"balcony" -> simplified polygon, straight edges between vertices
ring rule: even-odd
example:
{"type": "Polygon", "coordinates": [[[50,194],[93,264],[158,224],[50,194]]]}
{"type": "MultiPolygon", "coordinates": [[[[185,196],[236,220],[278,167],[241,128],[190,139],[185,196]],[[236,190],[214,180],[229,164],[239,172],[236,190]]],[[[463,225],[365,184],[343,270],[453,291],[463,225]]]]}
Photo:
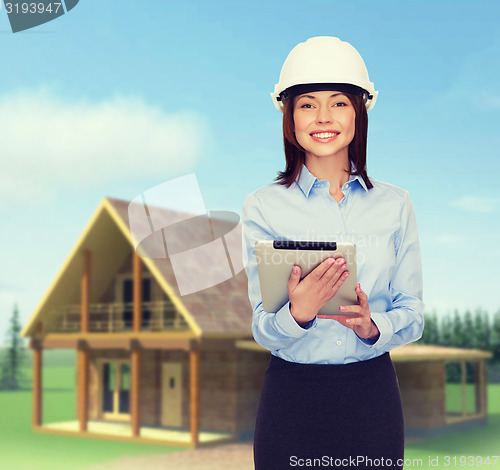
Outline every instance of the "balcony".
{"type": "MultiPolygon", "coordinates": [[[[122,303],[98,303],[89,305],[89,332],[104,333],[125,332],[133,330],[133,303],[122,303]]],[[[142,302],[142,320],[141,331],[159,332],[164,331],[189,331],[189,326],[182,316],[171,302],[165,301],[142,302]]],[[[81,331],[81,304],[71,304],[55,309],[45,329],[49,333],[76,333],[81,331]]]]}

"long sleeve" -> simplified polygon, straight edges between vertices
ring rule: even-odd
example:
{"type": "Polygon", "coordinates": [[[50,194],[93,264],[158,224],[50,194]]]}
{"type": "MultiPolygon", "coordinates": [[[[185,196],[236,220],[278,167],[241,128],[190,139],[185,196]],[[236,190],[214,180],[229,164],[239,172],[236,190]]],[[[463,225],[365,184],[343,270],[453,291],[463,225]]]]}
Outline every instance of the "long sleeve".
{"type": "Polygon", "coordinates": [[[309,329],[316,327],[316,318],[304,328],[300,327],[290,313],[288,302],[276,312],[267,312],[263,310],[260,285],[259,281],[256,256],[254,247],[257,240],[274,239],[272,231],[264,218],[261,205],[255,195],[251,194],[245,198],[242,209],[242,220],[243,234],[246,247],[247,261],[245,268],[248,279],[248,296],[253,309],[252,326],[252,332],[256,342],[265,348],[273,351],[288,347],[308,333],[309,329]]]}
{"type": "Polygon", "coordinates": [[[424,308],[423,297],[423,282],[420,249],[415,212],[408,192],[406,190],[401,210],[401,225],[396,235],[395,242],[395,267],[393,276],[389,286],[392,300],[392,309],[385,312],[371,312],[371,316],[380,331],[380,338],[375,342],[366,339],[362,342],[375,348],[382,348],[387,351],[397,347],[419,339],[422,335],[424,324],[423,312],[424,308]]]}
{"type": "Polygon", "coordinates": [[[252,331],[255,341],[278,357],[291,362],[323,364],[341,364],[371,359],[399,346],[412,342],[421,337],[423,329],[423,281],[420,249],[415,212],[408,191],[386,182],[370,178],[373,187],[369,189],[359,175],[353,176],[341,187],[345,197],[338,203],[329,193],[329,181],[317,179],[304,164],[300,176],[290,187],[275,183],[268,184],[249,194],[244,201],[242,209],[242,221],[244,264],[248,280],[248,293],[252,311],[252,331]],[[288,301],[274,313],[263,310],[255,247],[256,240],[289,240],[336,241],[356,244],[356,277],[367,294],[372,319],[380,331],[377,341],[361,338],[351,329],[332,319],[316,317],[302,329],[291,315],[288,301]]]}

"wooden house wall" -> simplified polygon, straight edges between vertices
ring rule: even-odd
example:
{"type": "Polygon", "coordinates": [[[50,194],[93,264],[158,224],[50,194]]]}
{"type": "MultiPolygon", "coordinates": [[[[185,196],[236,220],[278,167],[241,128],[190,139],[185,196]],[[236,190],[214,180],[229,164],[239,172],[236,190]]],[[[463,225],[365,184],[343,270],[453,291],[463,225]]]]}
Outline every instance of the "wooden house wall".
{"type": "Polygon", "coordinates": [[[254,430],[260,394],[266,370],[269,364],[271,354],[256,352],[245,350],[238,350],[238,363],[237,376],[238,384],[237,419],[238,427],[237,432],[243,433],[254,430]]]}
{"type": "Polygon", "coordinates": [[[220,340],[212,340],[217,344],[201,352],[200,403],[200,429],[225,432],[242,433],[250,432],[254,429],[258,403],[263,380],[269,361],[269,355],[256,352],[242,350],[234,348],[234,340],[224,342],[220,340]]]}
{"type": "Polygon", "coordinates": [[[230,350],[201,351],[200,378],[200,429],[219,431],[232,432],[236,431],[236,423],[237,383],[236,379],[237,375],[237,367],[236,354],[234,349],[230,350]]]}
{"type": "Polygon", "coordinates": [[[446,425],[445,395],[446,391],[445,387],[446,381],[444,361],[426,361],[424,362],[408,362],[394,363],[396,370],[401,393],[404,417],[406,427],[425,429],[444,426],[446,425]]]}
{"type": "Polygon", "coordinates": [[[118,301],[115,297],[116,275],[132,271],[132,265],[130,264],[132,261],[131,256],[127,256],[127,259],[122,265],[115,275],[111,280],[103,294],[99,300],[100,303],[112,303],[118,301]]]}
{"type": "MultiPolygon", "coordinates": [[[[259,397],[263,379],[269,360],[269,355],[257,352],[238,350],[234,348],[229,348],[222,342],[222,349],[201,350],[200,379],[200,430],[241,433],[253,431],[259,397]]],[[[141,425],[161,426],[161,363],[166,362],[180,362],[182,366],[182,390],[183,394],[182,407],[182,428],[189,428],[189,354],[184,351],[152,350],[143,350],[141,364],[141,396],[140,400],[141,418],[141,425]]],[[[107,359],[130,359],[130,352],[123,350],[92,350],[90,354],[89,373],[89,419],[100,419],[98,408],[98,360],[107,359]]]]}

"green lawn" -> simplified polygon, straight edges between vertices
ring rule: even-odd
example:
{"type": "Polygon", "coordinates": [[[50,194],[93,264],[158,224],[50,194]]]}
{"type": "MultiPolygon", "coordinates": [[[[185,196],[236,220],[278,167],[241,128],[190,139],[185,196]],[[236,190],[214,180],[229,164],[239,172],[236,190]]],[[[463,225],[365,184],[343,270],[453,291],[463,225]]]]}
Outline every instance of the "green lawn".
{"type": "MultiPolygon", "coordinates": [[[[446,412],[457,412],[462,413],[462,384],[450,384],[450,383],[446,385],[446,412]]],[[[476,412],[476,388],[474,384],[466,384],[466,408],[467,412],[472,414],[476,412]]]]}
{"type": "MultiPolygon", "coordinates": [[[[62,470],[82,469],[92,464],[101,463],[123,457],[170,452],[179,449],[165,446],[66,436],[36,433],[31,430],[32,410],[32,394],[31,390],[16,392],[0,391],[0,442],[2,452],[0,458],[0,470],[37,470],[41,469],[62,470]]],[[[449,468],[478,468],[479,466],[460,465],[460,456],[488,456],[500,454],[500,385],[488,385],[489,424],[485,427],[459,432],[407,445],[405,452],[405,459],[422,459],[422,464],[409,465],[405,468],[445,468],[445,456],[457,457],[457,466],[452,459],[449,468]],[[439,466],[429,466],[429,458],[439,458],[439,466]]],[[[45,423],[58,421],[75,419],[75,372],[72,366],[46,367],[44,364],[43,385],[43,419],[45,423]]],[[[500,470],[500,458],[496,465],[482,465],[483,469],[500,470]]],[[[31,371],[26,371],[27,382],[31,377],[31,371]]]]}
{"type": "MultiPolygon", "coordinates": [[[[500,470],[500,457],[494,466],[494,459],[490,459],[490,465],[483,464],[479,465],[475,459],[475,464],[469,465],[467,460],[460,461],[460,457],[480,457],[484,459],[488,456],[500,456],[500,384],[488,385],[488,422],[487,426],[465,431],[461,431],[407,445],[405,449],[405,459],[422,459],[422,463],[417,467],[426,469],[459,468],[478,468],[496,470],[500,470]],[[433,459],[439,465],[429,465],[429,458],[433,459]],[[446,456],[451,457],[447,466],[446,456]]],[[[447,394],[451,409],[461,409],[461,393],[459,387],[452,385],[447,388],[447,394]]],[[[408,465],[404,468],[412,468],[417,466],[417,460],[413,465],[408,465]]],[[[469,403],[469,389],[467,396],[469,403]]]]}
{"type": "MultiPolygon", "coordinates": [[[[82,469],[92,464],[101,463],[123,457],[170,452],[182,449],[167,446],[136,443],[37,433],[32,431],[32,390],[14,392],[0,391],[0,408],[1,412],[0,425],[0,470],[65,470],[82,469]]],[[[44,367],[42,380],[43,384],[43,423],[76,419],[75,376],[75,367],[44,367]]],[[[26,370],[26,380],[31,379],[31,370],[26,370]]]]}

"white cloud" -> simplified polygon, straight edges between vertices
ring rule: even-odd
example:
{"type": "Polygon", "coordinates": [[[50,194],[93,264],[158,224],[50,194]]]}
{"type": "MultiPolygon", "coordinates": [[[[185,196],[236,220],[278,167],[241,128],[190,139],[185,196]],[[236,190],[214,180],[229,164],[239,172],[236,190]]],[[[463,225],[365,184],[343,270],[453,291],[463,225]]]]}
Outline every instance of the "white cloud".
{"type": "Polygon", "coordinates": [[[500,201],[498,199],[492,198],[483,197],[471,195],[465,195],[449,204],[453,206],[468,212],[485,213],[490,213],[496,211],[500,201]]]}
{"type": "Polygon", "coordinates": [[[458,108],[463,114],[464,110],[464,102],[474,109],[490,111],[500,109],[500,97],[498,89],[498,74],[500,70],[500,62],[498,59],[498,50],[500,46],[500,34],[484,43],[483,47],[464,54],[456,70],[455,77],[451,83],[447,91],[442,95],[441,99],[451,107],[453,112],[458,108]]]}
{"type": "Polygon", "coordinates": [[[184,111],[168,114],[158,106],[146,103],[141,98],[119,97],[95,103],[84,100],[68,102],[59,99],[53,92],[41,91],[23,91],[0,97],[0,208],[16,202],[24,204],[52,196],[60,189],[72,188],[81,190],[101,184],[124,179],[152,175],[193,171],[197,159],[207,142],[208,126],[205,117],[194,111],[184,111]]]}

